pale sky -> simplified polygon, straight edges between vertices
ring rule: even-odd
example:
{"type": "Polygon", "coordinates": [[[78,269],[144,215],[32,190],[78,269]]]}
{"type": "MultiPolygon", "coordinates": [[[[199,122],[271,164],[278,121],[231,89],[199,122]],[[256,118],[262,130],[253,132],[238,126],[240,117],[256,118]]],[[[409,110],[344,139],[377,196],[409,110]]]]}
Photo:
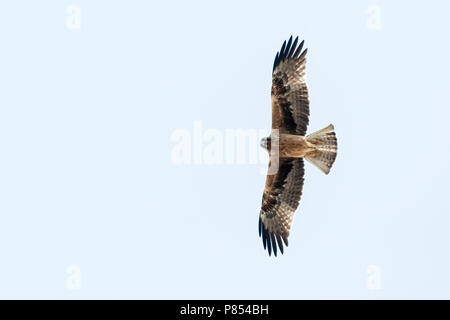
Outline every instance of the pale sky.
{"type": "Polygon", "coordinates": [[[448,123],[450,118],[449,1],[178,1],[55,1],[11,1],[0,4],[0,88],[0,274],[0,298],[142,298],[267,299],[358,298],[362,299],[427,298],[450,298],[449,224],[450,158],[448,123]],[[259,155],[259,139],[244,150],[257,153],[257,162],[178,164],[173,161],[174,133],[183,132],[195,137],[195,123],[202,124],[200,146],[192,141],[192,152],[205,156],[211,142],[239,129],[268,134],[271,120],[270,91],[272,65],[276,52],[290,35],[299,36],[308,48],[307,77],[310,91],[311,111],[309,134],[333,122],[337,134],[339,147],[337,159],[328,177],[308,163],[302,200],[296,214],[285,255],[269,258],[258,235],[257,224],[265,178],[261,173],[267,159],[259,155]]]}

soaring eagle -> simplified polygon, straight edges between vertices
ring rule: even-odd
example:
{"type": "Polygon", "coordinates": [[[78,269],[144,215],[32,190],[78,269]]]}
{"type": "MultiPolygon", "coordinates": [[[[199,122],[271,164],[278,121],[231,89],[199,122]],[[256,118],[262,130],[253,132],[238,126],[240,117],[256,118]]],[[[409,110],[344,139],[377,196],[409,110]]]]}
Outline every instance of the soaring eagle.
{"type": "Polygon", "coordinates": [[[271,96],[272,100],[272,127],[271,136],[261,139],[261,146],[269,152],[270,159],[269,166],[259,219],[259,234],[262,239],[264,248],[268,250],[269,255],[273,252],[276,257],[278,248],[283,253],[283,242],[286,247],[294,215],[301,197],[304,179],[304,157],[327,175],[336,158],[337,152],[337,142],[333,125],[306,136],[307,127],[309,122],[309,103],[308,90],[306,82],[306,57],[307,49],[302,51],[304,40],[297,47],[298,37],[293,40],[291,36],[288,42],[284,41],[280,51],[276,55],[273,67],[271,96]]]}

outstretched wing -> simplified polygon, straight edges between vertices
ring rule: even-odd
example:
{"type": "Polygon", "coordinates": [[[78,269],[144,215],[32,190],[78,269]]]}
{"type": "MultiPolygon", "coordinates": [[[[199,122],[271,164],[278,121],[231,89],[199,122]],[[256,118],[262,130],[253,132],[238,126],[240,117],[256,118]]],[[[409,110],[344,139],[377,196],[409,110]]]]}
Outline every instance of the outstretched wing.
{"type": "Polygon", "coordinates": [[[281,253],[283,253],[283,243],[288,246],[288,238],[294,214],[298,206],[301,197],[304,178],[304,163],[302,158],[283,158],[279,160],[279,167],[277,173],[273,175],[268,175],[262,201],[262,207],[260,212],[259,225],[259,234],[263,242],[264,248],[268,250],[269,255],[271,255],[272,249],[276,257],[277,254],[277,243],[281,253]]]}
{"type": "Polygon", "coordinates": [[[280,129],[280,133],[290,133],[305,136],[309,120],[309,100],[308,89],[306,83],[306,58],[307,48],[302,52],[304,41],[302,41],[297,47],[298,37],[292,43],[292,35],[288,42],[284,42],[280,51],[276,55],[273,68],[271,98],[272,96],[272,129],[280,129]]]}

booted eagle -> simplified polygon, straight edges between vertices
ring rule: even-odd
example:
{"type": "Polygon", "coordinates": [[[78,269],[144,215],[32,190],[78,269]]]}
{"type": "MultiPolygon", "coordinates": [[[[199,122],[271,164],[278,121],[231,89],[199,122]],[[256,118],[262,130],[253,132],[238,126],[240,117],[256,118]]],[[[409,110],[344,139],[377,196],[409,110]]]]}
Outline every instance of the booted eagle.
{"type": "Polygon", "coordinates": [[[308,88],[306,82],[306,57],[307,49],[302,51],[304,40],[298,45],[298,36],[293,42],[292,35],[288,41],[284,41],[280,51],[276,55],[273,67],[271,96],[272,100],[272,127],[271,136],[261,139],[261,146],[269,152],[270,159],[269,166],[259,219],[259,234],[262,238],[264,249],[268,250],[269,255],[273,252],[276,257],[278,248],[283,253],[283,242],[286,247],[294,215],[301,197],[304,179],[304,158],[320,169],[323,173],[328,174],[336,158],[337,152],[337,142],[333,125],[306,136],[307,127],[309,122],[309,105],[308,88]]]}

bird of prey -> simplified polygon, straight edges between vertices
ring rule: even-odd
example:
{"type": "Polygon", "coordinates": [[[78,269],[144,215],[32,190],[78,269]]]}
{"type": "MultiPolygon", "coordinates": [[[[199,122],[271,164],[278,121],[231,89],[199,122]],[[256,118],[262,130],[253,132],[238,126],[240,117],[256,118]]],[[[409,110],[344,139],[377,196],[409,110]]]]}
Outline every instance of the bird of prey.
{"type": "Polygon", "coordinates": [[[293,42],[292,35],[289,40],[284,42],[280,50],[276,55],[273,67],[271,96],[272,100],[272,125],[271,136],[261,139],[261,146],[269,152],[270,161],[259,219],[259,234],[262,238],[264,249],[268,250],[269,256],[272,252],[277,256],[277,245],[281,253],[284,253],[283,244],[287,247],[294,214],[301,198],[304,179],[304,159],[309,161],[327,175],[336,158],[337,152],[337,142],[333,125],[329,125],[323,129],[306,136],[307,127],[309,122],[309,101],[308,88],[306,82],[306,57],[307,49],[302,51],[304,40],[298,45],[298,36],[293,42]]]}

